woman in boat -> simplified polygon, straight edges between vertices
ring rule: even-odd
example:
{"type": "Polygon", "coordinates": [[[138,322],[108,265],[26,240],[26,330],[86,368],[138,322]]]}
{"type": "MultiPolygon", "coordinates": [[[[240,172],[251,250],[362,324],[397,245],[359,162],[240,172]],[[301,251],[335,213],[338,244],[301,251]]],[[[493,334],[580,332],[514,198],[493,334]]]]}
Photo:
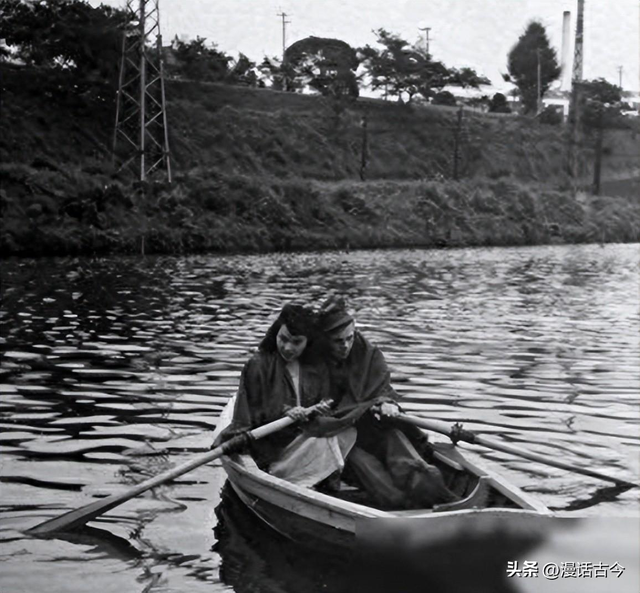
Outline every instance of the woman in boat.
{"type": "Polygon", "coordinates": [[[339,435],[311,435],[309,430],[316,420],[307,418],[305,408],[323,402],[318,411],[321,416],[330,410],[330,382],[325,363],[316,355],[313,343],[317,333],[316,316],[307,308],[293,304],[286,304],[262,340],[258,350],[246,364],[242,372],[231,425],[219,436],[223,440],[277,419],[286,414],[299,422],[270,436],[251,443],[251,453],[258,465],[272,474],[302,486],[313,486],[344,467],[344,460],[355,441],[356,433],[354,429],[341,431],[339,435]]]}

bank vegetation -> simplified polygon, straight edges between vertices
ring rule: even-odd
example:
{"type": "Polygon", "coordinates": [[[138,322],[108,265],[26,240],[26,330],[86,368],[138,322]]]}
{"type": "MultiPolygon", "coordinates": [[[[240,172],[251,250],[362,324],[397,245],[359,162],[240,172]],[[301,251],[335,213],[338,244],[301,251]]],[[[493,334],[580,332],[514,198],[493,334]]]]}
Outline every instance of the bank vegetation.
{"type": "Polygon", "coordinates": [[[609,130],[605,139],[604,177],[617,181],[613,195],[589,196],[593,140],[585,138],[580,149],[581,170],[578,184],[567,175],[565,130],[518,116],[496,116],[466,111],[461,121],[455,108],[409,105],[360,98],[342,106],[322,97],[218,84],[175,80],[168,83],[170,138],[175,175],[172,185],[156,180],[142,185],[115,171],[109,160],[114,107],[112,90],[96,82],[74,85],[63,74],[3,64],[0,142],[0,204],[3,216],[0,250],[3,255],[63,255],[68,254],[234,252],[413,246],[432,247],[535,244],[551,242],[640,241],[640,199],[619,179],[632,177],[640,155],[636,130],[609,130]]]}

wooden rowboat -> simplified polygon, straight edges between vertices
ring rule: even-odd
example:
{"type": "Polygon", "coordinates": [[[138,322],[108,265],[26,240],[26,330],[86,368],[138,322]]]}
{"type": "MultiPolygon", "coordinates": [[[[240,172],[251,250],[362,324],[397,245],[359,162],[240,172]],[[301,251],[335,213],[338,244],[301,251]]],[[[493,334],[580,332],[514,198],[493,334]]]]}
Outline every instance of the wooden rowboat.
{"type": "MultiPolygon", "coordinates": [[[[542,502],[511,483],[497,471],[490,468],[473,452],[445,442],[430,443],[433,461],[440,469],[449,488],[461,497],[471,499],[481,479],[488,492],[481,507],[462,510],[442,510],[426,509],[387,511],[354,501],[354,492],[329,494],[294,484],[261,470],[250,455],[238,454],[221,458],[228,480],[238,497],[254,515],[286,538],[315,548],[332,551],[353,548],[357,534],[364,533],[363,526],[371,525],[370,520],[393,521],[393,525],[424,520],[438,526],[438,530],[425,530],[426,535],[432,531],[440,541],[444,530],[455,535],[463,526],[468,532],[469,519],[473,519],[474,529],[485,532],[494,528],[499,522],[502,532],[510,516],[519,517],[514,523],[523,526],[533,536],[531,525],[539,522],[540,517],[553,517],[554,513],[542,502]]],[[[214,440],[231,421],[235,397],[224,408],[213,436],[214,440]]]]}
{"type": "MultiPolygon", "coordinates": [[[[333,495],[292,484],[262,471],[249,455],[222,456],[222,461],[235,497],[222,498],[219,510],[230,500],[234,501],[219,516],[222,534],[232,532],[233,524],[249,535],[245,548],[229,546],[222,540],[218,550],[224,563],[238,566],[237,574],[246,574],[252,563],[243,561],[246,548],[259,555],[261,567],[266,560],[277,583],[291,581],[291,574],[310,574],[308,583],[301,586],[297,576],[291,590],[328,591],[323,575],[331,575],[339,591],[363,590],[372,593],[437,591],[443,593],[515,592],[509,583],[509,570],[524,564],[546,566],[564,558],[606,558],[613,566],[637,567],[638,533],[638,516],[581,516],[571,512],[553,511],[535,497],[509,482],[496,465],[493,469],[472,450],[447,443],[432,443],[430,460],[439,467],[449,488],[463,497],[474,492],[480,482],[489,485],[482,505],[459,510],[433,509],[386,511],[348,499],[340,493],[333,495]],[[254,516],[287,539],[268,534],[251,522],[254,516]],[[336,558],[337,564],[325,562],[326,557],[336,558]],[[242,516],[246,522],[236,522],[242,516]]],[[[631,567],[627,579],[616,591],[639,591],[640,573],[631,567]]]]}
{"type": "Polygon", "coordinates": [[[449,488],[463,497],[471,496],[481,479],[489,487],[481,508],[468,508],[461,510],[441,510],[427,509],[392,511],[381,510],[353,501],[354,490],[334,495],[298,486],[262,471],[248,454],[223,457],[222,462],[234,491],[247,508],[272,528],[289,539],[317,548],[345,549],[354,547],[357,531],[371,519],[400,522],[410,520],[415,524],[417,519],[439,525],[437,530],[425,530],[425,534],[434,531],[434,537],[443,538],[443,524],[448,525],[447,531],[453,533],[472,516],[485,526],[499,519],[503,524],[505,517],[511,515],[535,517],[552,516],[552,512],[540,501],[512,484],[498,473],[482,465],[473,454],[462,453],[459,448],[447,443],[432,443],[433,459],[442,472],[449,488]]]}

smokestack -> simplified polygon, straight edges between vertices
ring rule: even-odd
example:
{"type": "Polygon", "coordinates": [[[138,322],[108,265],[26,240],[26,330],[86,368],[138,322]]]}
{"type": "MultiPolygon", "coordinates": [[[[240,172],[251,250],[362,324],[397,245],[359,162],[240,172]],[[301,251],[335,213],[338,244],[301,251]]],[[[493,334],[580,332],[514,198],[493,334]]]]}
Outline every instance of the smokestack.
{"type": "Polygon", "coordinates": [[[583,42],[584,20],[584,8],[585,0],[578,0],[578,7],[575,42],[572,81],[582,81],[583,77],[583,59],[584,51],[583,42]]]}
{"type": "Polygon", "coordinates": [[[561,59],[561,82],[560,87],[563,91],[569,89],[571,84],[570,51],[571,42],[570,37],[570,25],[571,15],[570,11],[564,11],[563,14],[562,40],[561,59]]]}

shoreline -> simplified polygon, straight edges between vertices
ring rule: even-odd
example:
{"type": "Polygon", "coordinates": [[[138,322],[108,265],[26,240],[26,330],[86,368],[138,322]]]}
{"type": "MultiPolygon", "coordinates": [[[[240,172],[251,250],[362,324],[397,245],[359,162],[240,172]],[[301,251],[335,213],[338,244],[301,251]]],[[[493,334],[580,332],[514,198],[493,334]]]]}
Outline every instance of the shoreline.
{"type": "Polygon", "coordinates": [[[37,255],[1,255],[4,262],[34,259],[40,261],[74,258],[100,259],[109,258],[127,258],[196,257],[200,256],[223,257],[240,257],[282,255],[292,255],[342,253],[378,251],[390,252],[407,250],[412,251],[439,251],[471,249],[508,249],[520,247],[527,248],[558,246],[575,246],[598,245],[602,247],[612,245],[640,245],[640,240],[634,241],[621,241],[614,240],[603,243],[594,241],[575,242],[551,241],[546,243],[518,244],[451,245],[445,246],[419,245],[378,246],[360,247],[333,247],[284,250],[260,251],[207,251],[178,253],[174,252],[154,252],[150,253],[120,252],[37,255]]]}
{"type": "Polygon", "coordinates": [[[640,242],[640,200],[630,197],[602,197],[557,190],[513,180],[419,181],[323,182],[208,175],[169,185],[155,185],[142,195],[128,196],[125,188],[108,185],[96,190],[105,181],[98,178],[86,194],[67,199],[62,213],[51,208],[45,199],[4,219],[0,253],[4,257],[140,255],[223,255],[363,249],[434,249],[531,245],[640,242]]]}
{"type": "MultiPolygon", "coordinates": [[[[231,86],[172,81],[169,85],[170,142],[175,175],[173,184],[131,182],[108,163],[115,95],[108,85],[87,81],[80,95],[67,74],[4,66],[2,82],[4,119],[0,124],[0,207],[3,213],[0,255],[29,257],[119,254],[261,253],[353,248],[428,248],[640,241],[640,207],[637,159],[640,152],[634,130],[608,130],[605,145],[602,198],[577,191],[566,171],[566,128],[547,126],[521,117],[497,118],[468,112],[462,130],[466,139],[459,152],[454,141],[455,111],[381,101],[356,100],[337,119],[326,117],[327,103],[323,97],[231,86]],[[362,118],[368,115],[367,153],[362,153],[362,118]],[[454,154],[460,157],[458,175],[451,170],[454,154]],[[367,181],[359,180],[365,155],[367,181]]],[[[579,147],[581,184],[591,184],[592,139],[585,136],[579,147]]]]}

